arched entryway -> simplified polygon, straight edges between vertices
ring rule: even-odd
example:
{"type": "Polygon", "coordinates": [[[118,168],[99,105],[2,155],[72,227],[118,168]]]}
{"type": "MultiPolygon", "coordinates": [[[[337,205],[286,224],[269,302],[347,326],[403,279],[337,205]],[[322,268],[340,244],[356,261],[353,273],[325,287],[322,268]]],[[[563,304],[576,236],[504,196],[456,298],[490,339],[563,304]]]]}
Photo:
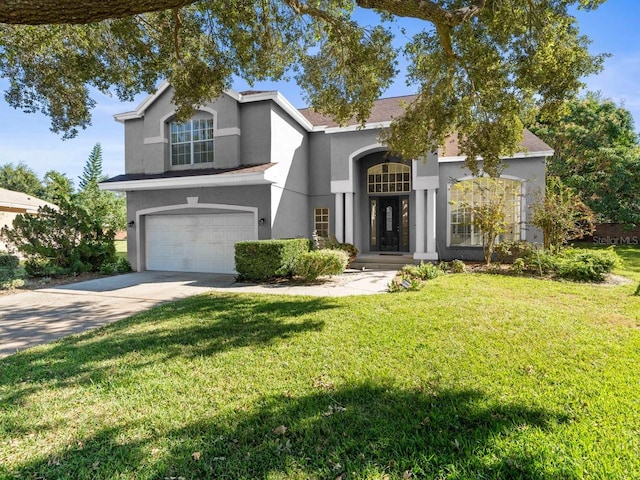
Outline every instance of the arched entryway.
{"type": "Polygon", "coordinates": [[[366,168],[366,194],[368,199],[369,251],[374,252],[410,252],[410,205],[411,183],[411,167],[404,163],[385,159],[381,162],[366,168]]]}

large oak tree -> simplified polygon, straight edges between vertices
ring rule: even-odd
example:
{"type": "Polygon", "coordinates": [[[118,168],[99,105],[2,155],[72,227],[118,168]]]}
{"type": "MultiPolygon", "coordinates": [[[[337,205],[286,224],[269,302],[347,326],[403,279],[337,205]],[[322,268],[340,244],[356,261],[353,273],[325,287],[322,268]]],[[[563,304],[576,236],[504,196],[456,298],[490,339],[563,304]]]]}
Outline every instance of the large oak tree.
{"type": "Polygon", "coordinates": [[[390,84],[396,74],[398,52],[392,45],[392,25],[402,25],[402,16],[424,20],[424,29],[408,40],[402,52],[409,60],[408,81],[416,86],[419,94],[403,119],[397,120],[385,138],[396,152],[412,159],[435,149],[451,131],[458,131],[470,168],[477,170],[476,157],[483,156],[483,170],[494,175],[500,170],[499,156],[512,154],[521,139],[522,128],[534,106],[549,119],[559,114],[565,99],[579,92],[582,77],[600,70],[603,57],[588,54],[588,39],[580,35],[570,8],[594,9],[605,0],[228,0],[224,1],[140,0],[91,1],[87,0],[6,0],[0,6],[0,74],[11,81],[5,97],[9,104],[28,112],[39,110],[52,117],[52,130],[72,137],[79,127],[87,127],[95,101],[90,97],[90,86],[128,100],[141,91],[151,91],[160,78],[168,78],[175,90],[174,97],[181,119],[190,114],[193,107],[212,100],[228,87],[234,74],[250,82],[294,76],[314,108],[343,122],[353,116],[364,122],[374,101],[390,84]],[[360,26],[353,18],[357,7],[377,10],[384,21],[376,27],[360,26]]]}

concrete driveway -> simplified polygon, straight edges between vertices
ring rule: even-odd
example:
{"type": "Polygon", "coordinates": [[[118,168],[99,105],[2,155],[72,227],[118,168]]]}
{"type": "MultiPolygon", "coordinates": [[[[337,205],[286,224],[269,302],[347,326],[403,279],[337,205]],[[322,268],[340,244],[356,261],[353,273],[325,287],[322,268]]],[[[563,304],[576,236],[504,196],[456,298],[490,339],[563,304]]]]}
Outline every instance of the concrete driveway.
{"type": "Polygon", "coordinates": [[[0,358],[35,345],[46,343],[73,333],[77,333],[128,317],[162,303],[184,298],[208,291],[213,288],[230,287],[236,279],[232,275],[190,274],[167,272],[139,272],[109,277],[56,287],[22,292],[11,295],[0,296],[0,358]]]}
{"type": "Polygon", "coordinates": [[[259,285],[235,283],[234,275],[166,272],[141,272],[108,277],[62,286],[22,292],[10,295],[0,296],[0,358],[32,346],[49,342],[68,335],[81,332],[119,320],[161,304],[213,290],[236,292],[323,296],[339,296],[368,294],[384,292],[396,271],[352,271],[321,284],[292,286],[287,284],[259,285]]]}

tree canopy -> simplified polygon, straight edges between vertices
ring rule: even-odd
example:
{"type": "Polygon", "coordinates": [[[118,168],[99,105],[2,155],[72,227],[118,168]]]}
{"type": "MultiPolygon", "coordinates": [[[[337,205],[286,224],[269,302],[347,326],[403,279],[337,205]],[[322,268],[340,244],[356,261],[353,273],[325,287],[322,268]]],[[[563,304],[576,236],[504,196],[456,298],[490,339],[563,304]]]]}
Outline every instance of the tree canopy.
{"type": "Polygon", "coordinates": [[[215,99],[237,75],[250,83],[294,77],[313,108],[344,123],[353,116],[364,123],[374,102],[392,82],[397,72],[397,55],[402,53],[409,59],[408,80],[418,91],[418,97],[384,137],[394,151],[408,158],[416,158],[436,149],[450,132],[458,131],[469,168],[477,172],[476,157],[483,156],[483,169],[490,174],[499,173],[500,157],[516,152],[523,128],[534,105],[547,119],[559,115],[565,99],[576,94],[582,86],[580,79],[601,69],[603,57],[589,55],[587,38],[580,35],[570,8],[594,9],[605,0],[289,0],[230,0],[225,2],[160,0],[98,2],[86,0],[8,0],[0,8],[0,74],[11,81],[5,96],[7,103],[28,112],[39,110],[52,117],[52,130],[70,138],[91,122],[90,109],[95,105],[90,88],[130,101],[140,91],[152,91],[159,80],[167,78],[172,85],[179,118],[187,119],[194,107],[215,99]],[[394,30],[406,16],[424,20],[424,29],[413,36],[399,52],[392,42],[394,30]],[[377,26],[358,25],[356,7],[378,11],[383,21],[377,26]]]}
{"type": "Polygon", "coordinates": [[[552,147],[556,153],[547,160],[548,175],[559,177],[564,184],[574,189],[581,197],[582,201],[596,213],[599,221],[630,224],[640,224],[640,145],[631,112],[596,93],[589,93],[582,97],[567,102],[566,114],[554,120],[540,119],[529,127],[552,147]]]}

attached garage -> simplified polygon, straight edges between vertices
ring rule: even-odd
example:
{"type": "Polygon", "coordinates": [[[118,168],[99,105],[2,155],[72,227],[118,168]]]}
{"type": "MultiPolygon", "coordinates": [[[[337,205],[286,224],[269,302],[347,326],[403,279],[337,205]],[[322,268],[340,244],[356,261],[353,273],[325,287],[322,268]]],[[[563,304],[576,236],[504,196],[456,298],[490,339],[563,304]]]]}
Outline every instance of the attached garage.
{"type": "Polygon", "coordinates": [[[218,273],[235,273],[234,256],[234,244],[239,241],[257,239],[255,217],[254,213],[234,213],[157,215],[146,215],[145,220],[145,257],[147,270],[218,273]]]}

